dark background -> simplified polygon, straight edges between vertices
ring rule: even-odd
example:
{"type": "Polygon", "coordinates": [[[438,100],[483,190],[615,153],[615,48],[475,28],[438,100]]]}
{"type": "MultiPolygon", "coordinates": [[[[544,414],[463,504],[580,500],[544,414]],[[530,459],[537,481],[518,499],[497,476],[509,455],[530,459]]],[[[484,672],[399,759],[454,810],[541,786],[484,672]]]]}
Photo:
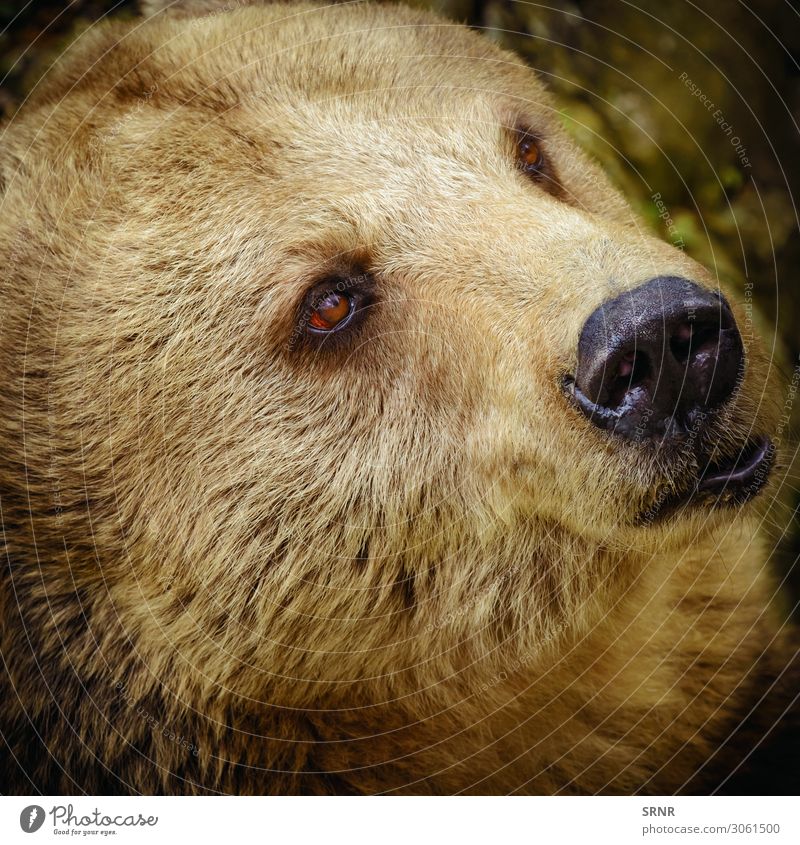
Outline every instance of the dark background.
{"type": "MultiPolygon", "coordinates": [[[[602,162],[609,174],[653,227],[712,269],[743,298],[752,293],[758,327],[775,348],[775,360],[788,384],[800,363],[800,244],[797,202],[800,198],[800,16],[797,3],[786,0],[713,0],[571,0],[543,4],[487,0],[411,0],[486,31],[491,38],[523,55],[540,73],[558,97],[564,122],[583,146],[602,162]],[[690,79],[715,106],[709,111],[685,82],[690,79]],[[658,213],[667,211],[674,226],[670,232],[658,213]],[[661,207],[652,199],[660,193],[661,207]]],[[[132,16],[137,12],[134,0],[75,0],[71,2],[0,2],[0,113],[11,115],[48,65],[71,40],[106,15],[132,16]]],[[[800,421],[800,398],[791,405],[792,427],[781,432],[782,456],[790,468],[783,488],[769,512],[776,566],[788,579],[787,600],[794,604],[800,595],[800,532],[796,513],[800,498],[800,463],[794,460],[800,421]]]]}

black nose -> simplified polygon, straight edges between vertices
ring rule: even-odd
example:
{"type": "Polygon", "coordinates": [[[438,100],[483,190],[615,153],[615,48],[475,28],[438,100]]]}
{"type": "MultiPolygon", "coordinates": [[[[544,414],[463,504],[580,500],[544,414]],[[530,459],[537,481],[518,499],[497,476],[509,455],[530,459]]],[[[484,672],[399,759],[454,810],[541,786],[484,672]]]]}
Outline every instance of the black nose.
{"type": "Polygon", "coordinates": [[[733,393],[743,373],[744,358],[741,337],[730,309],[724,298],[685,279],[674,277],[658,277],[605,303],[592,313],[582,329],[578,350],[578,364],[574,381],[574,395],[585,414],[598,426],[627,438],[670,437],[694,428],[706,412],[723,404],[733,393]]]}

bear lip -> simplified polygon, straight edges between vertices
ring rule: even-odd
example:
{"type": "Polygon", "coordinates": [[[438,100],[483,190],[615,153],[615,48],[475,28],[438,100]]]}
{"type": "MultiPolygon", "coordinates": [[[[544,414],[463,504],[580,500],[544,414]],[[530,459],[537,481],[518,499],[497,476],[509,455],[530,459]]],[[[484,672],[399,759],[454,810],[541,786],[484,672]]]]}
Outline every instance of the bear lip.
{"type": "Polygon", "coordinates": [[[738,452],[713,463],[709,462],[692,486],[686,491],[671,494],[644,511],[637,520],[638,524],[648,524],[681,511],[688,506],[700,505],[715,509],[743,505],[755,497],[767,483],[774,463],[775,448],[770,438],[762,435],[747,440],[738,452]]]}
{"type": "Polygon", "coordinates": [[[709,464],[703,472],[697,484],[697,492],[722,496],[734,494],[740,498],[744,493],[746,502],[760,491],[768,479],[774,460],[774,446],[769,437],[761,436],[747,441],[737,455],[714,464],[709,464]]]}

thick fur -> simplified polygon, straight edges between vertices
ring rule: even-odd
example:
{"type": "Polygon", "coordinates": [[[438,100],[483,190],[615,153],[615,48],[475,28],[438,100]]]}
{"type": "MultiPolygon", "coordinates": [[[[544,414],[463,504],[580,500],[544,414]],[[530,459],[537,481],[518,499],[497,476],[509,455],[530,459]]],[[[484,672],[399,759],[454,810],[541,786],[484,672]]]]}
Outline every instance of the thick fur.
{"type": "MultiPolygon", "coordinates": [[[[99,25],[80,38],[4,130],[0,155],[4,188],[0,243],[3,270],[0,345],[0,503],[2,507],[2,718],[4,791],[59,793],[673,792],[729,789],[793,697],[790,645],[759,533],[758,505],[724,510],[698,506],[645,524],[638,517],[697,467],[677,468],[644,445],[623,445],[595,430],[564,398],[560,379],[573,369],[580,327],[599,303],[656,275],[680,275],[716,288],[710,273],[645,231],[599,170],[570,142],[542,85],[521,61],[465,28],[405,7],[153,3],[139,22],[99,25]],[[341,342],[312,345],[296,327],[306,289],[332,273],[369,275],[378,293],[365,322],[341,342]],[[514,166],[511,127],[536,127],[560,185],[557,196],[532,183],[514,166]]],[[[751,432],[770,432],[777,419],[767,356],[753,340],[737,399],[713,420],[708,440],[737,450],[751,432]]]]}

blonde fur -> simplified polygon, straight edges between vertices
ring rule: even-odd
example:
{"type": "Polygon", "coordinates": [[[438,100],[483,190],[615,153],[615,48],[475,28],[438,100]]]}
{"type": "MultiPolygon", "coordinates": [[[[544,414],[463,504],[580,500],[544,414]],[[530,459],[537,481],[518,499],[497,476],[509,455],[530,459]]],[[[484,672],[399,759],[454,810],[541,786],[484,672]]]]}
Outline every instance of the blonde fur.
{"type": "MultiPolygon", "coordinates": [[[[667,792],[716,788],[754,745],[726,750],[723,742],[790,661],[754,508],[692,511],[644,526],[634,518],[680,481],[639,449],[604,438],[564,400],[559,378],[574,367],[579,328],[599,303],[656,275],[680,275],[716,288],[710,272],[646,232],[600,171],[564,134],[549,94],[522,61],[465,28],[401,6],[151,2],[142,20],[93,27],[67,53],[4,130],[0,159],[5,186],[0,231],[3,309],[0,336],[0,491],[7,572],[2,590],[3,716],[12,791],[89,792],[667,792]],[[369,272],[381,294],[350,345],[329,349],[296,340],[296,315],[308,287],[324,273],[369,272]],[[563,190],[559,197],[531,185],[514,167],[506,131],[522,120],[541,133],[563,190]]],[[[721,449],[776,424],[768,357],[754,341],[740,395],[714,424],[721,449]]]]}

